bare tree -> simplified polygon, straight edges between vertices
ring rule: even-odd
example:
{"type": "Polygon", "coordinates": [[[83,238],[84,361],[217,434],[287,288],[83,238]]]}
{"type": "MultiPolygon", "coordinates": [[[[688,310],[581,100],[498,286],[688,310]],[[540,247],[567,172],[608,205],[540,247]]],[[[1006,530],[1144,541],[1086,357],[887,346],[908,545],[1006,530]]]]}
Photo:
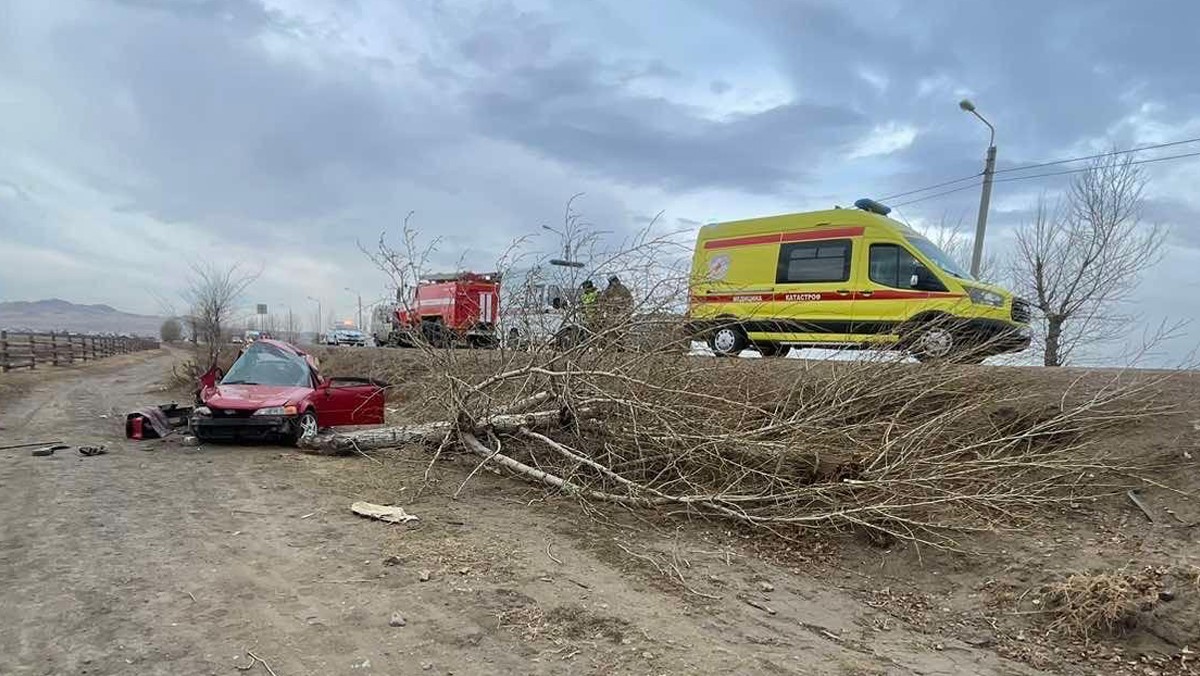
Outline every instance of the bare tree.
{"type": "Polygon", "coordinates": [[[170,317],[164,321],[160,327],[160,337],[163,342],[174,343],[182,339],[183,327],[178,318],[170,317]]]}
{"type": "Polygon", "coordinates": [[[231,324],[238,302],[248,286],[257,279],[258,274],[245,271],[237,263],[226,267],[209,264],[194,264],[183,297],[191,309],[189,316],[194,328],[194,337],[207,346],[210,365],[216,363],[221,345],[224,341],[224,332],[231,324]]]}
{"type": "Polygon", "coordinates": [[[1044,197],[1039,199],[1033,221],[1017,230],[1017,244],[1012,263],[1012,276],[1022,294],[1030,298],[1040,314],[1038,337],[1043,342],[1045,366],[1061,366],[1069,362],[1081,347],[1119,338],[1130,328],[1131,317],[1121,308],[1139,282],[1143,270],[1159,261],[1166,230],[1156,225],[1143,225],[1140,216],[1146,177],[1130,156],[1111,155],[1096,159],[1074,179],[1063,202],[1051,204],[1044,197]]]}

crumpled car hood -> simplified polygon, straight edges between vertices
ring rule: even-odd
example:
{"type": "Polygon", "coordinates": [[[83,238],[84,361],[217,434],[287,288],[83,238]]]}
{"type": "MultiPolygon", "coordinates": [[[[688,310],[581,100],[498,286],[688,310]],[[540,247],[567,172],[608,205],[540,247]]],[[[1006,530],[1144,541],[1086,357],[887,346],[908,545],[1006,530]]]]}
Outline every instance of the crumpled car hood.
{"type": "Polygon", "coordinates": [[[297,402],[310,394],[313,389],[306,387],[254,385],[221,385],[216,386],[215,391],[205,397],[204,403],[210,408],[219,408],[235,410],[243,410],[279,406],[297,402]]]}

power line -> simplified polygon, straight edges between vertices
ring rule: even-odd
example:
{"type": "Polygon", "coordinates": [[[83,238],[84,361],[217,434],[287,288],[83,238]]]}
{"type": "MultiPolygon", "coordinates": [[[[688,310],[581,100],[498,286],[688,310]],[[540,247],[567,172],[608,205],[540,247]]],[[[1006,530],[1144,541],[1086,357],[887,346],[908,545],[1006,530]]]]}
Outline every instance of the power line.
{"type": "MultiPolygon", "coordinates": [[[[1155,144],[1142,147],[1037,163],[997,170],[993,174],[1008,173],[1095,159],[1200,142],[1200,137],[1155,144]]],[[[921,193],[981,177],[983,172],[938,183],[920,188],[877,198],[882,202],[897,198],[921,193]]],[[[903,206],[946,194],[956,192],[960,189],[956,189],[931,195],[894,206],[903,206]]],[[[1034,178],[1074,173],[1085,169],[1062,171],[1028,176],[1027,178],[1034,178]]],[[[1021,176],[1012,178],[998,179],[995,182],[1021,180],[1021,176]]],[[[1187,154],[1163,159],[1173,159],[1193,156],[1187,154]]],[[[1145,163],[1140,161],[1133,164],[1145,163]]]]}
{"type": "Polygon", "coordinates": [[[967,185],[921,197],[890,206],[894,208],[902,207],[938,197],[954,193],[964,190],[980,187],[981,183],[976,182],[967,185]]]}
{"type": "Polygon", "coordinates": [[[982,176],[983,172],[978,173],[968,176],[943,182],[929,186],[917,189],[878,198],[879,201],[885,201],[899,197],[902,197],[943,187],[982,176]]]}
{"type": "MultiPolygon", "coordinates": [[[[994,182],[1008,182],[1066,175],[1079,173],[1091,170],[1090,166],[1067,170],[1001,178],[994,179],[994,182]]],[[[894,208],[905,206],[968,189],[977,187],[981,184],[978,182],[921,197],[890,206],[894,208]]],[[[1200,156],[1200,151],[1185,153],[1141,160],[1131,161],[1129,165],[1139,165],[1200,156]]]]}
{"type": "Polygon", "coordinates": [[[1058,160],[996,170],[993,174],[1000,174],[1071,163],[1075,162],[1140,152],[1150,150],[1193,143],[1200,141],[1200,137],[1188,139],[1162,143],[1128,149],[1058,160]]]}
{"type": "MultiPolygon", "coordinates": [[[[1007,182],[1039,178],[1065,175],[1089,171],[1092,167],[1083,167],[1074,169],[1052,172],[1048,172],[1036,174],[994,179],[994,182],[1007,182]]],[[[1129,162],[1130,165],[1137,165],[1200,156],[1200,151],[1195,152],[1186,153],[1134,161],[1129,162]]]]}

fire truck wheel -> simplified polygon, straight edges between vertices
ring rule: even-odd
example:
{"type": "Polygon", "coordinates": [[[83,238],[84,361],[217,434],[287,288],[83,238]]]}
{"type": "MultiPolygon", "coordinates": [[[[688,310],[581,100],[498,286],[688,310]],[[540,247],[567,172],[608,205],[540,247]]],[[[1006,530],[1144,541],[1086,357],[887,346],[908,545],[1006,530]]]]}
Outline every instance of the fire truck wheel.
{"type": "Polygon", "coordinates": [[[445,347],[448,341],[445,328],[439,322],[423,322],[421,326],[421,332],[422,338],[430,347],[445,347]]]}

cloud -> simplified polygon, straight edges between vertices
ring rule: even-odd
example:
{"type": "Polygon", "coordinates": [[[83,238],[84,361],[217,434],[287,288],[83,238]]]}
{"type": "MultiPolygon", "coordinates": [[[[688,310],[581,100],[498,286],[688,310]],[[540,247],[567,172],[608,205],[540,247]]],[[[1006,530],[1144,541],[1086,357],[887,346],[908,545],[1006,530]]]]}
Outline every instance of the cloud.
{"type": "MultiPolygon", "coordinates": [[[[896,0],[776,0],[578,4],[517,0],[472,4],[339,0],[16,0],[0,4],[0,160],[0,293],[6,297],[58,296],[153,312],[149,290],[170,292],[190,260],[242,261],[265,271],[253,292],[261,301],[304,308],[309,294],[345,311],[351,302],[342,288],[382,289],[382,276],[366,267],[357,246],[397,227],[410,210],[427,235],[443,237],[438,266],[489,265],[513,239],[558,221],[567,197],[585,191],[579,206],[590,220],[619,233],[638,228],[645,216],[666,209],[662,223],[688,228],[707,221],[846,204],[863,195],[888,196],[980,172],[988,131],[955,105],[969,95],[996,126],[1001,169],[1106,147],[1199,135],[1200,48],[1189,34],[1200,8],[1184,0],[1167,2],[1172,22],[1131,2],[900,3],[896,0]],[[100,287],[96,270],[128,270],[100,287]]],[[[1146,220],[1171,226],[1173,245],[1195,252],[1200,200],[1191,194],[1196,166],[1183,161],[1150,166],[1146,220]]],[[[898,215],[924,224],[962,217],[973,226],[979,187],[970,180],[895,198],[898,215]]],[[[1059,192],[1071,177],[996,183],[987,241],[1002,248],[1041,191],[1059,192]]],[[[1171,271],[1193,283],[1193,270],[1171,271]]]]}
{"type": "Polygon", "coordinates": [[[915,140],[918,132],[916,128],[908,125],[901,125],[894,122],[890,122],[873,128],[870,134],[854,143],[847,154],[847,159],[859,159],[891,154],[909,147],[915,140]]]}
{"type": "MultiPolygon", "coordinates": [[[[852,110],[818,101],[790,101],[764,110],[713,119],[702,110],[630,88],[631,75],[624,61],[605,60],[573,48],[557,28],[534,16],[517,13],[506,31],[489,23],[463,39],[458,55],[471,66],[462,82],[455,83],[466,91],[465,102],[476,124],[488,135],[508,139],[554,159],[618,181],[639,184],[651,183],[671,189],[734,188],[755,192],[779,190],[803,177],[802,157],[810,161],[834,152],[839,144],[855,136],[866,124],[862,115],[852,110]]],[[[712,89],[727,91],[727,85],[712,89]]]]}

